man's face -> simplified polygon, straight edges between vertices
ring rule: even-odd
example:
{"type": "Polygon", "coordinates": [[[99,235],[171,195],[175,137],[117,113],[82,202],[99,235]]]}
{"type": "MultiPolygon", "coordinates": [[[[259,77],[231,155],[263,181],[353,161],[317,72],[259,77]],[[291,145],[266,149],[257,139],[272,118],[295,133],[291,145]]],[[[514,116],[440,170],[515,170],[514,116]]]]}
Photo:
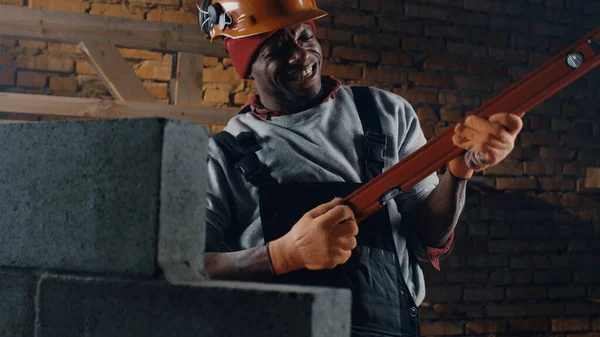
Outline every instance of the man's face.
{"type": "Polygon", "coordinates": [[[309,24],[298,24],[281,30],[272,35],[264,44],[258,53],[251,69],[251,75],[260,94],[274,96],[279,100],[283,100],[290,104],[305,104],[320,93],[321,85],[322,50],[309,24]]]}

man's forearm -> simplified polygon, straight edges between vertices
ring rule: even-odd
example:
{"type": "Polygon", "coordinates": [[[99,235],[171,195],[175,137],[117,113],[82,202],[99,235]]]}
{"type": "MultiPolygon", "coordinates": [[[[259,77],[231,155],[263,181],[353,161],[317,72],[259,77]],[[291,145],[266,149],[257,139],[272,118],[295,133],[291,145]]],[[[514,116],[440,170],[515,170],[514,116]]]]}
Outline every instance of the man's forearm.
{"type": "Polygon", "coordinates": [[[442,177],[438,186],[431,192],[429,196],[424,202],[420,204],[417,221],[417,233],[423,244],[432,247],[442,247],[447,241],[454,230],[457,221],[464,207],[466,187],[467,181],[456,178],[447,170],[442,177]]]}
{"type": "Polygon", "coordinates": [[[236,252],[218,253],[205,253],[204,258],[205,270],[211,279],[233,280],[254,281],[263,281],[268,279],[273,276],[270,265],[268,253],[266,247],[262,246],[248,249],[236,252]]]}

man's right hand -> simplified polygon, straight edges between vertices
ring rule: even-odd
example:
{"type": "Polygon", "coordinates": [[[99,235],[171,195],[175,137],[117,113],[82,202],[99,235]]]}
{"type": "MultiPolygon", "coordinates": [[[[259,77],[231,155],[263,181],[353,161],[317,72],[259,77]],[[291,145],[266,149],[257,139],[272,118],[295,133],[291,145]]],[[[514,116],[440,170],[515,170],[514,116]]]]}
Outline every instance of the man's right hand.
{"type": "Polygon", "coordinates": [[[343,205],[343,199],[336,198],[315,208],[305,214],[286,235],[269,243],[269,250],[274,272],[279,275],[298,269],[305,268],[313,270],[330,269],[338,265],[343,264],[350,258],[352,249],[357,245],[356,236],[358,232],[358,226],[353,212],[350,207],[343,205]]]}

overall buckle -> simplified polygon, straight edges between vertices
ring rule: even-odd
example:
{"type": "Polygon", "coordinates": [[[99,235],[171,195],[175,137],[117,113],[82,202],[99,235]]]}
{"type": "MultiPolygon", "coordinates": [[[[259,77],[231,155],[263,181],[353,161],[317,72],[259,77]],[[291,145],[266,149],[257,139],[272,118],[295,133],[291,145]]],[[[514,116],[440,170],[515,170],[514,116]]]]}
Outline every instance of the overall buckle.
{"type": "Polygon", "coordinates": [[[386,135],[378,133],[368,131],[365,133],[366,149],[366,161],[373,161],[377,162],[384,163],[384,159],[387,148],[387,139],[386,135]]]}

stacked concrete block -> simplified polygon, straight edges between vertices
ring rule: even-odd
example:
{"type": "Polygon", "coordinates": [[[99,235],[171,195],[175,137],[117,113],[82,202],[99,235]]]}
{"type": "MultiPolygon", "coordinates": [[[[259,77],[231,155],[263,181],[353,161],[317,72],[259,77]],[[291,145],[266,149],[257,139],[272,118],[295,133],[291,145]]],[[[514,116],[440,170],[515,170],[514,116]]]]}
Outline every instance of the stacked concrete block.
{"type": "Polygon", "coordinates": [[[207,145],[209,134],[205,127],[196,124],[158,119],[137,119],[133,120],[77,121],[0,125],[0,136],[4,143],[0,150],[0,336],[46,337],[61,336],[133,337],[184,336],[349,336],[350,293],[346,290],[207,281],[203,269],[207,145]]]}
{"type": "Polygon", "coordinates": [[[163,120],[149,119],[145,120],[120,120],[99,122],[75,121],[48,123],[27,123],[0,126],[0,137],[3,141],[0,155],[0,266],[47,268],[55,270],[75,270],[84,272],[153,275],[156,270],[156,248],[158,224],[160,169],[162,148],[163,120]]]}
{"type": "Polygon", "coordinates": [[[9,271],[0,269],[0,336],[32,336],[33,330],[34,312],[32,304],[35,292],[35,277],[27,273],[19,271],[9,271]]]}
{"type": "Polygon", "coordinates": [[[158,254],[158,262],[164,271],[167,278],[171,283],[180,284],[194,281],[203,278],[203,254],[205,246],[204,223],[206,209],[205,205],[207,168],[207,132],[198,132],[198,126],[192,124],[170,123],[165,126],[161,167],[161,193],[159,241],[158,254]]]}
{"type": "Polygon", "coordinates": [[[287,337],[316,336],[349,336],[349,313],[338,308],[350,308],[349,297],[345,290],[336,290],[242,283],[203,282],[194,287],[165,285],[159,282],[138,282],[109,279],[62,277],[50,276],[41,278],[38,289],[36,331],[36,337],[95,336],[128,337],[133,336],[156,337],[183,336],[283,336],[287,337]]]}

